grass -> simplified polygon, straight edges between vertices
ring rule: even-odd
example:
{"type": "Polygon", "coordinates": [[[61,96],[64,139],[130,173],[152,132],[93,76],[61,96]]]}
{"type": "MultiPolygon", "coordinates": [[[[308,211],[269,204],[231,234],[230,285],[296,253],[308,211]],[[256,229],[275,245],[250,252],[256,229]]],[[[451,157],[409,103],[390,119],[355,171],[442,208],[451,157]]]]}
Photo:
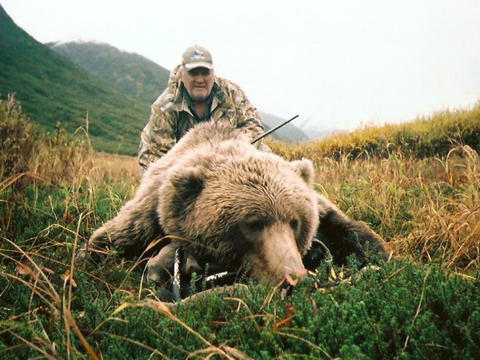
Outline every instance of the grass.
{"type": "Polygon", "coordinates": [[[479,258],[478,242],[480,238],[480,196],[479,158],[477,153],[468,147],[453,147],[446,158],[428,158],[422,159],[406,158],[399,154],[393,155],[386,159],[378,159],[337,162],[326,159],[317,163],[317,188],[336,203],[351,217],[366,221],[386,240],[388,248],[398,255],[416,257],[430,261],[442,261],[448,269],[464,271],[478,268],[479,258]]]}
{"type": "Polygon", "coordinates": [[[315,160],[322,160],[325,156],[340,161],[345,158],[351,160],[361,158],[367,159],[374,158],[388,158],[393,154],[399,153],[403,156],[418,158],[445,157],[453,146],[468,146],[474,150],[480,151],[480,101],[470,108],[439,111],[428,116],[420,117],[408,122],[397,124],[387,124],[382,126],[368,125],[361,129],[349,132],[345,131],[324,139],[310,141],[287,147],[281,143],[273,142],[272,144],[276,151],[288,158],[306,157],[315,160]]]}
{"type": "MultiPolygon", "coordinates": [[[[326,195],[351,217],[367,222],[385,241],[394,258],[377,269],[368,269],[344,281],[346,270],[322,265],[315,276],[296,287],[290,296],[283,300],[276,285],[247,282],[248,291],[229,295],[210,293],[188,303],[169,307],[158,300],[156,290],[143,282],[143,273],[137,263],[122,261],[112,252],[100,266],[78,269],[72,266],[73,254],[103,222],[113,217],[134,192],[138,183],[138,167],[134,158],[93,152],[84,126],[73,135],[60,129],[48,136],[33,129],[12,98],[0,103],[1,178],[0,187],[0,357],[5,359],[26,358],[72,359],[77,358],[211,358],[357,359],[476,358],[480,341],[479,231],[480,215],[480,162],[477,152],[467,144],[455,144],[439,156],[420,156],[397,149],[386,156],[352,156],[343,151],[340,157],[321,153],[320,146],[311,152],[316,168],[316,190],[326,195]]],[[[288,158],[305,156],[295,147],[270,142],[273,149],[288,158]]]]}

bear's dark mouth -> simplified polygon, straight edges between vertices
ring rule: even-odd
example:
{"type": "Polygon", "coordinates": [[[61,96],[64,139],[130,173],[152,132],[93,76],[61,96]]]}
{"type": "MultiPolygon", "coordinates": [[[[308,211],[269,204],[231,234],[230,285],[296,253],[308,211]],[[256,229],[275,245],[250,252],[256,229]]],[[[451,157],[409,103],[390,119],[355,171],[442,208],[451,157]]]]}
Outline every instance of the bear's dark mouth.
{"type": "MultiPolygon", "coordinates": [[[[175,260],[171,291],[168,291],[168,301],[178,302],[197,292],[221,286],[229,286],[237,283],[241,283],[250,273],[248,264],[246,265],[237,261],[226,261],[219,263],[212,254],[203,256],[201,260],[197,259],[199,267],[198,272],[194,274],[185,270],[184,266],[185,260],[188,256],[185,249],[177,248],[175,255],[175,260]]],[[[302,260],[308,270],[312,271],[318,267],[320,263],[325,261],[331,263],[331,254],[328,246],[318,239],[314,239],[310,251],[304,256],[302,260]]],[[[294,286],[287,281],[282,284],[282,296],[285,296],[292,291],[294,286]]]]}
{"type": "Polygon", "coordinates": [[[186,253],[186,250],[178,248],[175,253],[175,258],[173,276],[171,289],[172,295],[171,301],[178,302],[194,293],[219,286],[230,285],[240,282],[246,273],[244,267],[236,261],[231,261],[217,262],[214,256],[209,255],[194,259],[198,262],[198,267],[192,271],[185,267],[185,259],[193,256],[189,253],[186,253]]]}

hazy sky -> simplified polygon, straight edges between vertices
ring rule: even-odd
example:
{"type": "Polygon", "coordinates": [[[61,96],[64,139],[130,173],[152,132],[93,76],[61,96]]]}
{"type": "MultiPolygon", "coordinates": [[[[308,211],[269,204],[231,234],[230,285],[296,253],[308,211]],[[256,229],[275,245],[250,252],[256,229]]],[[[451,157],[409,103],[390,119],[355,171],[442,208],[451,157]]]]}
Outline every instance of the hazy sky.
{"type": "Polygon", "coordinates": [[[427,115],[436,110],[473,106],[480,98],[480,0],[325,1],[321,0],[273,1],[247,0],[159,1],[85,0],[81,1],[59,0],[0,0],[1,4],[17,24],[40,42],[82,40],[105,42],[126,51],[138,53],[169,69],[178,64],[185,48],[195,43],[205,46],[212,52],[217,75],[226,77],[240,85],[256,108],[286,118],[299,114],[296,124],[329,128],[353,128],[365,123],[410,120],[419,115],[427,115]]]}

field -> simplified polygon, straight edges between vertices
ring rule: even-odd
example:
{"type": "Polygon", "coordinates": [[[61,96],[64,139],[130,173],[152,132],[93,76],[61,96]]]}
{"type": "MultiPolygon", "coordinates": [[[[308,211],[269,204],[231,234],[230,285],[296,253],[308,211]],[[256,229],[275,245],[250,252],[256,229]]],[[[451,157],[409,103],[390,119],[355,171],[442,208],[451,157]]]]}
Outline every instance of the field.
{"type": "Polygon", "coordinates": [[[370,127],[324,140],[290,146],[277,142],[268,142],[275,152],[289,159],[312,158],[316,168],[315,188],[335,203],[352,218],[364,221],[382,237],[392,259],[377,268],[368,268],[359,272],[353,268],[332,268],[323,264],[314,276],[298,286],[283,300],[277,284],[258,284],[246,279],[247,290],[227,295],[210,293],[184,304],[168,306],[158,300],[156,290],[144,282],[140,264],[119,260],[113,252],[100,267],[75,268],[71,261],[76,251],[103,222],[113,217],[121,206],[133,195],[138,182],[138,167],[134,158],[93,152],[86,127],[80,127],[73,136],[61,129],[48,135],[35,130],[12,99],[0,100],[0,174],[0,358],[99,359],[213,358],[354,359],[478,358],[480,343],[480,166],[479,151],[480,105],[468,110],[448,111],[398,126],[370,127]]]}

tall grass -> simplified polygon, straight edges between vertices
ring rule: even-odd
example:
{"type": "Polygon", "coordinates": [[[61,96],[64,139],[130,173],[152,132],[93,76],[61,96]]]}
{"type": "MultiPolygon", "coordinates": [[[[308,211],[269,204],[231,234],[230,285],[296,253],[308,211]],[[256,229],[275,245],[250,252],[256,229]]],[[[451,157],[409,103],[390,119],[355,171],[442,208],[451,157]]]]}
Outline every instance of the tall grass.
{"type": "Polygon", "coordinates": [[[333,201],[351,217],[366,222],[382,236],[396,260],[383,265],[378,271],[368,270],[331,287],[344,277],[343,270],[322,266],[314,279],[307,280],[283,301],[277,287],[249,283],[247,292],[225,295],[211,293],[183,305],[167,306],[158,300],[156,289],[144,283],[141,269],[137,264],[118,259],[113,251],[99,265],[78,269],[71,264],[76,249],[84,244],[94,229],[115,215],[122,204],[132,197],[138,182],[138,166],[133,158],[94,152],[89,145],[88,123],[72,135],[59,128],[49,135],[35,131],[14,100],[0,101],[1,180],[0,187],[0,358],[210,358],[353,358],[475,358],[480,342],[478,331],[480,324],[480,289],[478,285],[479,253],[480,164],[477,152],[467,145],[453,145],[442,155],[421,158],[400,149],[390,150],[387,156],[352,156],[343,151],[341,156],[330,156],[317,149],[306,155],[294,147],[274,143],[273,149],[287,158],[309,157],[314,159],[316,170],[315,188],[333,201]]]}
{"type": "Polygon", "coordinates": [[[327,159],[317,162],[316,187],[353,218],[365,220],[385,239],[387,247],[397,256],[416,258],[443,263],[448,268],[455,271],[474,271],[480,264],[480,161],[477,153],[467,146],[458,146],[452,148],[447,157],[418,159],[404,156],[400,153],[393,154],[387,159],[377,159],[349,161],[334,161],[327,159]]]}
{"type": "Polygon", "coordinates": [[[316,176],[318,190],[327,196],[352,217],[366,221],[385,239],[387,247],[397,256],[438,261],[454,271],[475,271],[480,263],[480,162],[478,152],[480,148],[480,102],[470,109],[437,112],[430,116],[417,119],[409,123],[372,126],[350,132],[341,133],[325,139],[289,145],[274,140],[268,143],[274,152],[290,160],[305,158],[312,159],[316,166],[316,176]]]}
{"type": "Polygon", "coordinates": [[[339,160],[346,158],[351,160],[359,158],[389,158],[391,153],[399,152],[406,156],[412,156],[416,158],[437,157],[446,156],[452,147],[458,145],[466,145],[476,151],[480,151],[480,101],[471,108],[439,111],[429,116],[420,117],[411,121],[398,124],[374,125],[370,124],[361,129],[349,132],[344,131],[324,139],[303,142],[287,147],[280,142],[273,141],[271,144],[275,150],[287,157],[299,158],[306,157],[316,161],[327,157],[339,160]]]}

